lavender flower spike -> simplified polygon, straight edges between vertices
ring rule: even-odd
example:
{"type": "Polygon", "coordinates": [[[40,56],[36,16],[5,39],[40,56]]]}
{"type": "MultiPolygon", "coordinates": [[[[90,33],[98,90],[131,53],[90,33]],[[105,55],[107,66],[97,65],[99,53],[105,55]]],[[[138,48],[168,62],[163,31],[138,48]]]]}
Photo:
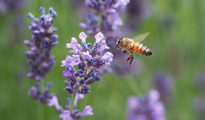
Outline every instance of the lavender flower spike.
{"type": "Polygon", "coordinates": [[[158,91],[154,90],[151,90],[146,97],[130,97],[128,100],[128,113],[127,120],[165,120],[164,112],[164,108],[163,104],[159,101],[159,95],[158,91]]]}
{"type": "MultiPolygon", "coordinates": [[[[70,106],[68,102],[68,106],[65,110],[60,111],[59,119],[60,118],[62,120],[77,120],[81,118],[86,116],[90,116],[93,115],[92,109],[93,110],[91,106],[89,106],[89,105],[85,107],[83,111],[81,113],[77,108],[77,104],[79,99],[83,99],[84,97],[84,95],[82,94],[77,93],[75,97],[74,103],[75,105],[74,104],[73,108],[71,108],[73,106],[70,106]],[[71,112],[71,109],[73,110],[71,112]]],[[[56,106],[58,106],[58,101],[56,101],[57,99],[53,102],[55,103],[51,103],[51,105],[56,106]]],[[[57,107],[56,108],[57,110],[57,107]]]]}
{"type": "Polygon", "coordinates": [[[88,14],[86,19],[86,23],[80,23],[79,26],[85,30],[86,30],[89,35],[93,36],[100,31],[102,31],[104,35],[105,33],[106,39],[112,39],[109,37],[113,37],[113,33],[116,34],[118,27],[123,25],[123,23],[119,15],[119,11],[127,5],[130,1],[131,0],[86,0],[85,4],[89,9],[90,13],[88,14]],[[102,21],[98,27],[99,19],[100,17],[102,21]]]}
{"type": "Polygon", "coordinates": [[[67,91],[72,94],[76,91],[79,93],[85,94],[89,93],[90,89],[89,84],[100,80],[100,75],[104,72],[104,68],[109,66],[110,63],[113,59],[113,54],[109,52],[104,53],[105,50],[110,48],[106,45],[106,44],[104,36],[101,32],[95,35],[96,42],[95,42],[93,46],[91,43],[86,43],[87,35],[83,32],[81,32],[79,36],[82,42],[80,46],[76,38],[71,38],[71,43],[66,43],[66,47],[70,49],[69,53],[72,53],[72,56],[67,56],[65,60],[62,61],[62,65],[61,66],[65,67],[65,71],[63,72],[63,76],[68,78],[70,82],[66,81],[65,82],[67,91]],[[76,65],[78,69],[75,68],[76,65]]]}
{"type": "Polygon", "coordinates": [[[41,7],[40,10],[42,14],[43,15],[38,18],[35,18],[31,13],[27,16],[33,20],[30,25],[29,28],[32,33],[32,42],[28,41],[29,40],[24,40],[24,44],[28,46],[30,49],[31,50],[27,50],[25,53],[27,57],[29,66],[30,67],[30,71],[27,75],[28,77],[36,80],[37,81],[41,80],[51,69],[54,65],[55,64],[54,60],[55,58],[54,56],[50,56],[50,52],[53,47],[59,43],[55,40],[58,38],[58,35],[54,34],[57,29],[53,27],[54,18],[55,18],[57,14],[56,13],[52,7],[49,8],[49,13],[45,15],[45,11],[43,7],[41,7]]]}

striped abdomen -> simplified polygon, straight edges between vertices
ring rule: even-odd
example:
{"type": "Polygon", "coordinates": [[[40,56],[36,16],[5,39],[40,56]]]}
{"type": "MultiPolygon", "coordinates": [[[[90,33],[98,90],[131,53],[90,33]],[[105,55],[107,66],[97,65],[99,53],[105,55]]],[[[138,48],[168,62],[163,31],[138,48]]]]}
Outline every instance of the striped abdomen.
{"type": "Polygon", "coordinates": [[[135,42],[135,43],[131,49],[132,49],[132,51],[139,53],[143,55],[148,56],[152,55],[152,53],[150,49],[144,45],[138,42],[135,42]]]}

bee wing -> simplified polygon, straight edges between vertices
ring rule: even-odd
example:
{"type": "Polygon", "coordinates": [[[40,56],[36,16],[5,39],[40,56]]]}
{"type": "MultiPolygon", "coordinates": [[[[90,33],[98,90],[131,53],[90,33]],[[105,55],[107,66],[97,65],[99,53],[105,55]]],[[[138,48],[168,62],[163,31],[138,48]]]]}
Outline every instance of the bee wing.
{"type": "Polygon", "coordinates": [[[148,32],[146,33],[145,33],[138,35],[133,38],[131,38],[135,41],[141,42],[145,40],[145,39],[149,34],[149,32],[148,32]]]}

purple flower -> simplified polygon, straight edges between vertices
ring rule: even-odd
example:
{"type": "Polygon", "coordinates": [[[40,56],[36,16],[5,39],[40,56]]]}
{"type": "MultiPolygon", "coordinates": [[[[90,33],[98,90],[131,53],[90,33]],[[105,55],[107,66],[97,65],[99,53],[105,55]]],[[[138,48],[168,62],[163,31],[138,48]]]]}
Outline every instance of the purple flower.
{"type": "Polygon", "coordinates": [[[117,0],[117,2],[115,6],[115,7],[119,7],[123,6],[123,7],[127,5],[130,1],[131,0],[117,0]]]}
{"type": "Polygon", "coordinates": [[[127,120],[165,120],[164,110],[164,106],[163,105],[159,100],[160,99],[158,91],[154,90],[151,90],[146,97],[129,97],[128,102],[128,113],[127,120]]]}
{"type": "MultiPolygon", "coordinates": [[[[30,72],[26,75],[30,78],[36,80],[36,85],[30,88],[29,93],[30,96],[35,100],[39,101],[44,104],[47,104],[52,105],[51,102],[52,99],[54,105],[54,101],[57,98],[52,94],[50,93],[51,83],[47,83],[47,86],[43,88],[43,89],[39,87],[42,80],[48,73],[55,64],[55,60],[54,62],[55,57],[54,56],[50,56],[50,52],[53,47],[59,43],[55,40],[59,37],[58,36],[54,34],[57,28],[53,28],[53,21],[56,15],[57,15],[53,8],[51,6],[49,9],[49,14],[45,14],[45,11],[43,7],[41,7],[40,10],[42,14],[39,18],[35,18],[31,13],[27,16],[33,20],[30,25],[29,28],[32,33],[32,41],[26,40],[24,40],[24,44],[30,48],[30,50],[27,50],[25,53],[28,60],[28,61],[30,72]]],[[[56,103],[55,105],[56,107],[60,108],[56,103]]]]}
{"type": "Polygon", "coordinates": [[[91,13],[90,12],[87,16],[86,21],[86,23],[80,23],[79,26],[83,29],[87,31],[87,34],[92,35],[90,36],[94,36],[96,33],[100,32],[100,29],[98,27],[98,15],[91,13]]]}
{"type": "Polygon", "coordinates": [[[201,90],[205,90],[205,69],[200,72],[198,73],[197,74],[195,78],[195,84],[197,88],[201,90]]]}
{"type": "Polygon", "coordinates": [[[77,114],[77,118],[81,118],[86,116],[90,116],[93,115],[93,111],[92,113],[93,110],[91,106],[87,105],[84,109],[82,113],[77,114]]]}
{"type": "Polygon", "coordinates": [[[89,12],[88,9],[85,4],[85,0],[70,0],[72,1],[72,5],[75,10],[76,12],[77,10],[77,15],[82,18],[86,17],[87,13],[89,12]]]}
{"type": "MultiPolygon", "coordinates": [[[[87,116],[93,115],[92,107],[86,106],[81,113],[77,108],[78,100],[84,98],[84,95],[77,93],[73,94],[74,99],[72,101],[68,98],[65,108],[61,107],[58,101],[58,97],[50,93],[51,84],[49,82],[46,87],[42,89],[39,84],[43,82],[42,78],[44,78],[46,74],[50,71],[54,64],[54,57],[50,57],[50,51],[57,43],[56,38],[57,40],[58,36],[54,34],[57,29],[52,27],[53,21],[57,14],[51,6],[49,10],[49,14],[45,14],[45,10],[41,6],[40,10],[43,16],[36,18],[29,12],[29,17],[34,21],[30,24],[29,28],[32,33],[32,42],[25,40],[24,43],[31,49],[27,51],[26,50],[26,54],[30,68],[30,72],[27,75],[28,77],[36,80],[36,85],[30,88],[29,94],[32,98],[50,106],[54,106],[59,113],[60,113],[59,118],[63,120],[76,120],[81,118],[87,116]]],[[[100,33],[96,35],[96,42],[92,49],[90,43],[86,44],[86,39],[87,37],[85,33],[81,33],[79,36],[82,42],[82,47],[78,42],[76,38],[72,38],[71,43],[66,44],[66,47],[70,49],[69,53],[72,53],[72,56],[67,56],[65,60],[62,61],[62,67],[66,66],[66,70],[63,73],[63,75],[71,80],[69,82],[65,81],[67,91],[71,92],[75,90],[79,90],[79,93],[84,93],[84,94],[89,92],[89,87],[87,81],[96,81],[100,79],[100,70],[101,66],[107,66],[111,62],[112,58],[112,54],[109,54],[109,52],[105,53],[105,55],[103,51],[109,48],[103,42],[104,38],[102,34],[100,33]],[[78,69],[74,69],[77,65],[78,69]]]]}
{"type": "Polygon", "coordinates": [[[5,13],[9,11],[17,11],[21,9],[24,5],[26,1],[27,0],[0,0],[0,12],[5,13]]]}
{"type": "Polygon", "coordinates": [[[88,14],[86,21],[86,23],[80,23],[80,27],[86,30],[89,35],[93,36],[101,30],[106,37],[107,40],[109,37],[113,37],[113,33],[117,34],[117,32],[118,26],[122,26],[123,24],[123,23],[119,15],[119,11],[121,11],[123,7],[125,7],[129,2],[129,0],[106,0],[102,1],[94,0],[86,0],[86,2],[85,2],[90,11],[88,14]],[[102,21],[98,27],[99,19],[100,17],[102,21]]]}
{"type": "Polygon", "coordinates": [[[29,93],[30,96],[35,100],[39,101],[44,104],[46,104],[51,100],[49,99],[53,98],[53,94],[50,94],[51,83],[47,83],[47,85],[42,91],[40,88],[39,83],[36,83],[36,85],[30,88],[29,93]]]}
{"type": "Polygon", "coordinates": [[[74,106],[73,104],[74,108],[76,108],[78,101],[78,100],[83,99],[84,99],[84,95],[82,94],[76,94],[76,96],[74,100],[74,106]]]}
{"type": "Polygon", "coordinates": [[[146,5],[147,0],[130,0],[130,2],[127,6],[126,8],[125,15],[127,22],[125,22],[129,25],[127,25],[127,29],[124,31],[129,34],[129,32],[133,33],[139,26],[139,25],[145,18],[149,16],[150,12],[150,10],[148,9],[150,9],[148,5],[146,5]]]}
{"type": "Polygon", "coordinates": [[[32,41],[25,40],[24,43],[26,45],[31,49],[29,51],[28,49],[25,53],[28,60],[29,68],[30,66],[30,71],[27,76],[32,79],[34,79],[37,81],[41,80],[51,69],[55,64],[54,60],[55,58],[54,56],[50,56],[50,52],[53,47],[59,43],[55,40],[59,37],[55,34],[54,34],[57,29],[52,26],[55,18],[57,14],[56,13],[52,7],[49,8],[49,14],[45,14],[45,11],[43,7],[41,7],[40,10],[42,14],[43,15],[38,18],[35,18],[31,13],[27,16],[33,20],[29,27],[29,28],[32,33],[32,41]]]}
{"type": "Polygon", "coordinates": [[[194,97],[192,104],[195,111],[195,112],[199,118],[200,119],[204,119],[205,117],[205,99],[201,97],[196,97],[195,99],[194,97]]]}
{"type": "Polygon", "coordinates": [[[66,86],[66,90],[70,93],[72,93],[77,90],[79,94],[80,93],[85,94],[89,93],[90,89],[89,84],[100,80],[100,76],[103,72],[105,68],[109,66],[111,61],[113,60],[113,54],[109,52],[105,52],[106,49],[110,48],[106,45],[104,35],[101,33],[96,34],[95,37],[96,40],[93,46],[91,43],[86,43],[86,41],[87,37],[85,33],[81,32],[79,36],[81,40],[81,46],[78,42],[76,38],[72,38],[71,43],[66,43],[66,47],[70,49],[69,53],[73,53],[72,54],[71,56],[68,55],[65,60],[62,61],[62,67],[65,67],[65,71],[63,72],[63,76],[68,78],[70,82],[65,81],[66,86]],[[76,65],[78,69],[75,68],[76,65]]]}
{"type": "Polygon", "coordinates": [[[154,79],[154,84],[155,88],[159,91],[160,95],[161,98],[164,103],[169,105],[171,102],[172,91],[171,93],[173,86],[173,82],[174,82],[172,77],[162,72],[159,72],[155,74],[153,78],[154,78],[153,81],[154,79]]]}
{"type": "MultiPolygon", "coordinates": [[[[85,117],[85,116],[89,116],[93,115],[93,111],[92,113],[93,110],[91,106],[87,105],[82,112],[78,112],[72,113],[73,118],[79,119],[85,117]]],[[[83,94],[79,94],[77,93],[75,98],[74,101],[74,106],[73,107],[74,111],[80,111],[76,109],[77,105],[79,99],[84,99],[84,95],[83,94]]]]}
{"type": "MultiPolygon", "coordinates": [[[[91,106],[87,105],[81,113],[77,108],[78,101],[79,99],[83,99],[84,97],[84,95],[83,94],[79,94],[77,93],[74,99],[74,106],[67,105],[69,106],[65,109],[64,110],[59,106],[58,102],[57,97],[54,96],[50,101],[49,106],[55,106],[56,108],[60,113],[59,118],[62,120],[77,120],[81,118],[86,116],[90,116],[93,115],[92,108],[91,106]],[[60,109],[60,110],[57,109],[61,108],[60,109]],[[71,108],[72,106],[73,108],[71,108]],[[70,110],[72,109],[72,111],[70,110]]],[[[70,104],[70,103],[71,102],[67,103],[70,104]]]]}
{"type": "Polygon", "coordinates": [[[69,110],[65,110],[60,114],[59,118],[62,120],[73,120],[73,119],[69,110]]]}
{"type": "Polygon", "coordinates": [[[58,98],[57,97],[53,95],[48,101],[48,106],[55,106],[56,110],[60,112],[64,111],[63,110],[61,106],[59,105],[58,98]]]}

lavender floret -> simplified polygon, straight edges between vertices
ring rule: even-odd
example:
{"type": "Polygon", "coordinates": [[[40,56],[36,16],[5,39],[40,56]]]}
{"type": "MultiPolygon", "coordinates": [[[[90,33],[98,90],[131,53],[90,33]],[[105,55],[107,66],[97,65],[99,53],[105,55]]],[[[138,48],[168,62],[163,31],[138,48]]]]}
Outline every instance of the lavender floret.
{"type": "Polygon", "coordinates": [[[31,87],[29,91],[29,95],[35,100],[37,100],[44,104],[47,104],[49,100],[53,97],[53,94],[50,93],[51,83],[47,83],[47,85],[43,90],[43,92],[40,88],[40,87],[39,83],[36,83],[35,86],[31,87]]]}
{"type": "Polygon", "coordinates": [[[50,52],[52,48],[58,44],[58,42],[56,41],[58,37],[59,36],[55,34],[56,28],[53,28],[53,26],[54,18],[55,18],[57,14],[56,13],[52,7],[49,8],[49,13],[45,15],[45,11],[43,7],[41,7],[40,10],[42,14],[43,15],[38,18],[36,18],[30,13],[29,12],[28,17],[33,20],[29,27],[29,28],[32,33],[32,41],[24,40],[24,44],[28,46],[30,49],[25,52],[26,56],[28,60],[29,68],[30,66],[30,71],[27,75],[29,78],[34,79],[39,82],[42,78],[46,77],[45,76],[51,69],[55,64],[55,60],[54,62],[55,57],[54,56],[50,56],[50,52]]]}
{"type": "Polygon", "coordinates": [[[133,97],[135,96],[129,97],[128,102],[128,113],[127,120],[165,120],[164,109],[164,108],[163,104],[159,101],[160,97],[158,91],[154,90],[151,90],[146,97],[133,97]]]}
{"type": "Polygon", "coordinates": [[[108,66],[113,59],[113,54],[109,52],[104,53],[104,49],[105,50],[110,48],[106,45],[104,37],[102,33],[98,33],[95,37],[96,41],[91,49],[90,44],[91,43],[86,43],[86,39],[87,37],[85,33],[81,32],[79,36],[82,42],[82,45],[79,44],[76,38],[71,38],[71,43],[66,43],[66,47],[70,49],[69,53],[72,53],[72,56],[68,55],[65,60],[62,61],[62,67],[65,67],[65,71],[63,72],[63,76],[68,78],[70,82],[66,81],[65,80],[66,89],[69,93],[73,94],[75,90],[79,93],[86,94],[90,92],[90,89],[89,84],[91,84],[95,82],[100,80],[100,77],[104,70],[103,68],[108,66]],[[77,69],[75,67],[76,65],[77,69]]]}
{"type": "Polygon", "coordinates": [[[84,95],[82,94],[77,93],[75,96],[74,100],[74,104],[72,107],[70,104],[70,99],[68,99],[68,103],[65,109],[64,109],[60,106],[58,102],[58,98],[55,96],[54,96],[49,100],[48,104],[49,106],[53,106],[55,107],[57,111],[59,111],[60,114],[59,117],[61,120],[77,120],[81,118],[86,116],[90,116],[93,115],[92,109],[93,110],[91,106],[87,105],[81,113],[80,110],[77,109],[78,100],[80,99],[84,99],[84,95]]]}

